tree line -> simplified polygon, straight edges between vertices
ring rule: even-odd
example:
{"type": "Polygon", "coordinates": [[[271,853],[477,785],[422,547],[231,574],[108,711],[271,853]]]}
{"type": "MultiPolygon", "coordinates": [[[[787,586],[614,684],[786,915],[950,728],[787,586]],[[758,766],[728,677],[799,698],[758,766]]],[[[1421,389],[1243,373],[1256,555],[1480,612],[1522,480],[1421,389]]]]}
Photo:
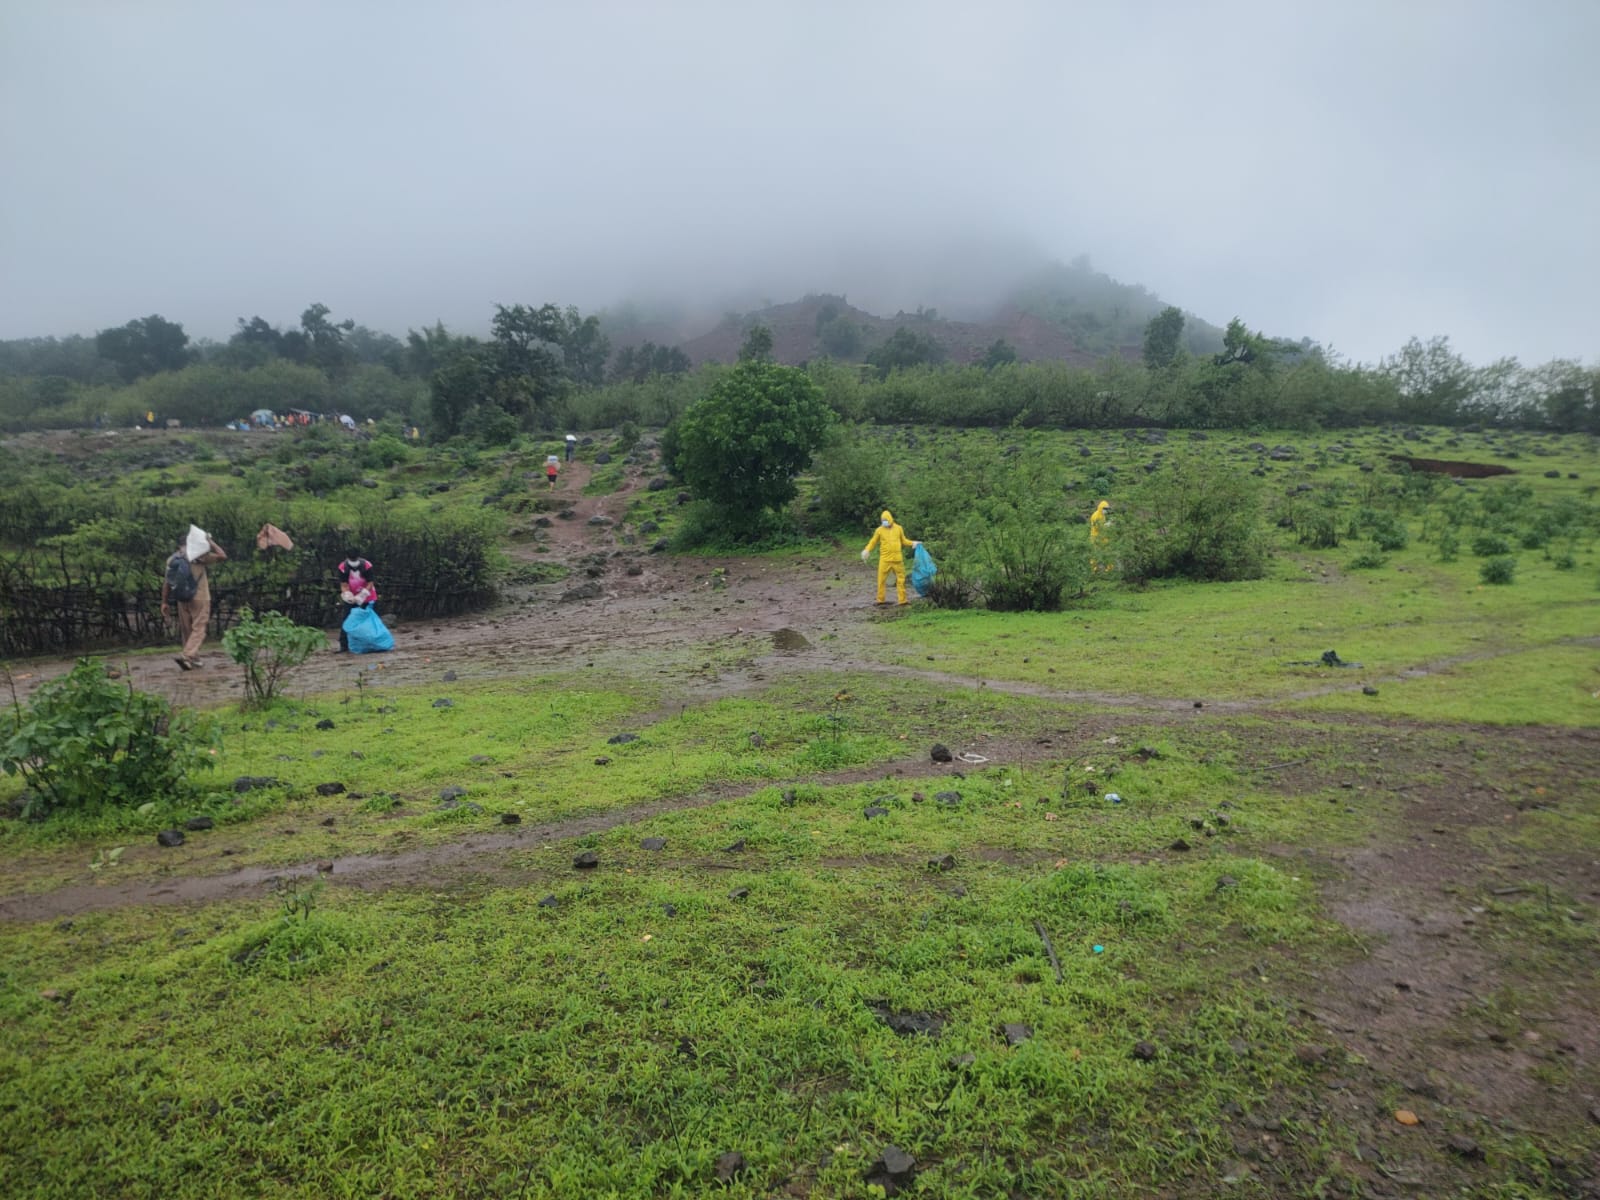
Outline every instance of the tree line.
{"type": "MultiPolygon", "coordinates": [[[[0,429],[115,426],[174,419],[186,426],[221,424],[259,408],[343,412],[359,419],[391,417],[422,426],[437,441],[463,435],[488,445],[567,425],[668,424],[716,385],[728,367],[710,362],[695,369],[681,348],[644,343],[613,352],[600,317],[569,306],[497,305],[486,337],[455,333],[440,323],[397,337],[369,329],[314,302],[291,328],[278,328],[260,316],[241,318],[227,342],[191,342],[180,324],[152,314],[88,337],[0,340],[0,429]]],[[[818,357],[801,365],[839,416],[854,420],[965,425],[1245,427],[1330,428],[1389,421],[1600,432],[1600,369],[1568,359],[1528,368],[1512,357],[1474,367],[1445,338],[1413,339],[1375,365],[1348,362],[1312,343],[1271,339],[1234,319],[1223,334],[1221,352],[1198,352],[1182,311],[1170,306],[1145,323],[1141,362],[1110,356],[1093,367],[1017,360],[1016,350],[1001,339],[974,365],[951,365],[931,331],[904,326],[857,362],[843,360],[861,351],[860,330],[842,327],[843,314],[822,312],[817,319],[818,357]]]]}

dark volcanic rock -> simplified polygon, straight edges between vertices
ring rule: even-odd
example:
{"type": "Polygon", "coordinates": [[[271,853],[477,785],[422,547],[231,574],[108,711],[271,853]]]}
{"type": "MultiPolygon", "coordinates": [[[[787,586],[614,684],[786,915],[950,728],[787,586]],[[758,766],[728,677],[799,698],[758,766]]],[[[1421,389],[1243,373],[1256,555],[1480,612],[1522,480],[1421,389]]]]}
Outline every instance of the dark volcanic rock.
{"type": "Polygon", "coordinates": [[[184,833],[176,829],[169,829],[158,832],[157,839],[159,845],[170,848],[180,846],[185,843],[184,833]]]}
{"type": "Polygon", "coordinates": [[[887,1002],[879,1001],[869,1005],[876,1016],[894,1032],[902,1036],[918,1035],[936,1037],[942,1032],[947,1019],[940,1013],[924,1011],[902,1011],[890,1009],[887,1002]]]}
{"type": "Polygon", "coordinates": [[[202,831],[212,829],[215,821],[209,816],[199,816],[188,819],[185,823],[184,828],[189,831],[202,831]]]}
{"type": "Polygon", "coordinates": [[[573,863],[574,867],[580,869],[591,869],[598,866],[598,855],[593,851],[584,851],[575,856],[573,863]]]}
{"type": "Polygon", "coordinates": [[[346,792],[346,786],[341,782],[334,781],[332,782],[326,782],[316,785],[315,791],[322,796],[330,796],[342,794],[346,792]]]}
{"type": "Polygon", "coordinates": [[[941,763],[948,763],[953,761],[953,756],[950,750],[943,743],[936,743],[931,748],[930,753],[931,761],[941,763]]]}

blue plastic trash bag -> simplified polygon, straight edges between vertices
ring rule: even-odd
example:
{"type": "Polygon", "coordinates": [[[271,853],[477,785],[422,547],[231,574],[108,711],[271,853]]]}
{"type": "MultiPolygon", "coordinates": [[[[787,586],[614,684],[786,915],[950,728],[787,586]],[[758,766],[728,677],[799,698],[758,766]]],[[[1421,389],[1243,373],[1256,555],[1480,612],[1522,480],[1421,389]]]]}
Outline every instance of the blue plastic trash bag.
{"type": "Polygon", "coordinates": [[[918,545],[914,551],[913,566],[910,577],[913,588],[919,596],[926,596],[938,567],[924,546],[918,545]]]}
{"type": "Polygon", "coordinates": [[[395,644],[393,636],[376,612],[369,608],[356,607],[348,614],[343,624],[350,652],[357,654],[373,652],[385,652],[393,649],[395,644]]]}

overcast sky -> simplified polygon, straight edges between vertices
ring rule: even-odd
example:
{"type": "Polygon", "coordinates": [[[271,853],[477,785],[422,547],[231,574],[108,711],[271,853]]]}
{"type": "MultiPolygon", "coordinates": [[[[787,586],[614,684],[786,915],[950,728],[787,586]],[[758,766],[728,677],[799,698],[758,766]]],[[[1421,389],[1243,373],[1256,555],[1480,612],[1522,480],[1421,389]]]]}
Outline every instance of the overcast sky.
{"type": "Polygon", "coordinates": [[[225,338],[242,315],[291,324],[310,301],[397,335],[438,318],[465,331],[485,328],[494,303],[559,301],[593,309],[639,294],[716,301],[733,291],[780,301],[827,289],[880,312],[991,291],[1027,257],[1090,256],[1096,268],[1221,324],[1234,315],[1273,334],[1309,337],[1371,362],[1414,335],[1447,334],[1469,359],[1600,358],[1600,0],[1175,0],[864,0],[788,2],[300,0],[0,0],[0,338],[91,331],[157,311],[198,336],[225,338]]]}

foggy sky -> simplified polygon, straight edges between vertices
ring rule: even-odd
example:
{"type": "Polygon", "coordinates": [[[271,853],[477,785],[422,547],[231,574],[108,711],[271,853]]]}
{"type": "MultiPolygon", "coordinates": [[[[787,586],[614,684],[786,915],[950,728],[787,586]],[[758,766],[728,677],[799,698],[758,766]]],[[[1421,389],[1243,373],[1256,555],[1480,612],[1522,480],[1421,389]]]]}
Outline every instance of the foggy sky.
{"type": "Polygon", "coordinates": [[[791,300],[806,291],[834,291],[875,312],[978,298],[1036,259],[1090,255],[1095,267],[1220,324],[1235,315],[1271,334],[1312,337],[1357,360],[1374,361],[1414,335],[1446,334],[1472,360],[1600,357],[1600,71],[1600,4],[1592,0],[1253,0],[1249,2],[876,0],[789,2],[277,0],[269,4],[148,0],[0,0],[0,337],[85,333],[157,311],[199,337],[227,338],[239,316],[292,324],[310,301],[394,334],[437,320],[467,332],[485,329],[494,303],[574,303],[589,311],[633,296],[791,300]]]}

